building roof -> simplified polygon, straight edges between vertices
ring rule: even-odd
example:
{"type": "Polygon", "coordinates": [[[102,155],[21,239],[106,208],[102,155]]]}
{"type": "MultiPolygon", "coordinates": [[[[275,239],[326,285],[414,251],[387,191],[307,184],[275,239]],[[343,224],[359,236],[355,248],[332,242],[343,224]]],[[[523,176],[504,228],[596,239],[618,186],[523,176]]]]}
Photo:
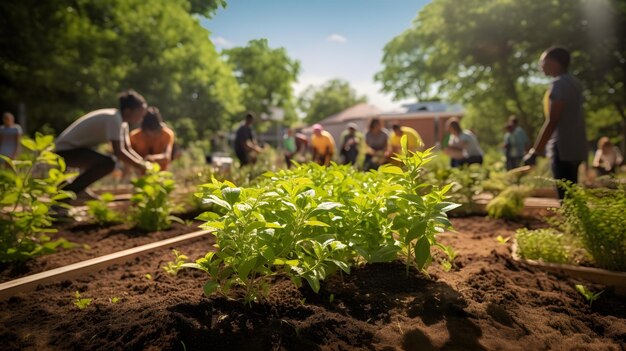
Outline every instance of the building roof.
{"type": "Polygon", "coordinates": [[[318,122],[323,125],[342,123],[357,119],[367,119],[372,118],[381,114],[381,110],[372,105],[365,103],[360,103],[349,108],[343,111],[328,117],[323,120],[318,122]]]}

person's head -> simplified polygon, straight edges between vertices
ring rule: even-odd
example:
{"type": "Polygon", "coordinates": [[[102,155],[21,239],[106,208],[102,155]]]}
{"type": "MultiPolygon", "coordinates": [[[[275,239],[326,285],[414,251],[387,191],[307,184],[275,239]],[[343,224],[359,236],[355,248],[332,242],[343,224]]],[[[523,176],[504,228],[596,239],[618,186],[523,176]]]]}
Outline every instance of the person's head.
{"type": "Polygon", "coordinates": [[[294,136],[295,134],[295,130],[293,128],[289,128],[286,130],[286,134],[290,137],[294,136]]]}
{"type": "Polygon", "coordinates": [[[14,116],[13,114],[9,112],[5,112],[4,114],[3,112],[2,121],[4,126],[9,127],[13,125],[15,120],[14,116]]]}
{"type": "Polygon", "coordinates": [[[323,132],[323,126],[322,128],[321,124],[315,124],[313,127],[313,134],[317,135],[321,135],[322,130],[323,132]]]}
{"type": "Polygon", "coordinates": [[[605,137],[601,137],[598,141],[598,149],[599,149],[606,153],[611,151],[613,145],[608,137],[604,136],[605,137]]]}
{"type": "Polygon", "coordinates": [[[402,136],[403,134],[401,127],[399,124],[396,123],[392,125],[392,129],[394,133],[398,136],[402,136]]]}
{"type": "Polygon", "coordinates": [[[347,124],[347,129],[348,131],[351,135],[355,134],[358,129],[358,125],[356,123],[352,123],[352,122],[347,124]]]}
{"type": "Polygon", "coordinates": [[[516,126],[515,125],[514,123],[510,122],[506,124],[505,129],[506,131],[510,133],[514,131],[516,126]]]}
{"type": "Polygon", "coordinates": [[[146,101],[142,95],[131,89],[121,93],[119,96],[120,109],[123,120],[131,124],[136,124],[141,122],[147,110],[147,105],[146,101]]]}
{"type": "Polygon", "coordinates": [[[370,122],[369,127],[369,131],[376,132],[380,131],[382,129],[382,125],[380,119],[376,118],[373,118],[370,122]]]}
{"type": "Polygon", "coordinates": [[[542,53],[540,60],[540,66],[543,72],[548,76],[556,77],[568,71],[570,63],[570,53],[565,49],[561,47],[551,47],[542,53]]]}
{"type": "Polygon", "coordinates": [[[254,122],[255,117],[254,116],[252,113],[248,113],[245,118],[245,124],[248,125],[252,125],[254,122]]]}
{"type": "Polygon", "coordinates": [[[448,132],[456,136],[458,136],[461,132],[462,131],[459,120],[459,119],[455,117],[450,119],[447,122],[447,126],[448,132]]]}
{"type": "Polygon", "coordinates": [[[512,124],[514,128],[518,126],[518,120],[517,116],[513,115],[511,115],[508,120],[508,124],[512,124]]]}
{"type": "Polygon", "coordinates": [[[151,106],[149,106],[141,124],[141,128],[142,132],[151,135],[157,134],[161,132],[163,127],[162,124],[162,117],[158,108],[151,106]]]}

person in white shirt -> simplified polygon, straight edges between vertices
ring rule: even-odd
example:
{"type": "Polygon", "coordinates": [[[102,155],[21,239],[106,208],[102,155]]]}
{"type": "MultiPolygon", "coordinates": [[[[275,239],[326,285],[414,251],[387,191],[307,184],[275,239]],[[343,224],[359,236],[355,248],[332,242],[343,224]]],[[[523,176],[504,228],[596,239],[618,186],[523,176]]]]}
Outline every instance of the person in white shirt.
{"type": "Polygon", "coordinates": [[[455,162],[454,166],[459,166],[473,164],[483,164],[483,152],[479,145],[477,138],[471,131],[462,129],[459,120],[456,118],[452,118],[447,123],[448,129],[450,136],[446,152],[455,162]]]}
{"type": "Polygon", "coordinates": [[[607,175],[616,172],[617,168],[622,164],[623,158],[618,148],[614,146],[611,142],[608,137],[601,137],[598,142],[598,148],[595,154],[593,162],[593,167],[595,168],[599,175],[607,175]]]}
{"type": "Polygon", "coordinates": [[[135,124],[140,123],[147,111],[147,104],[143,96],[133,90],[128,90],[119,95],[120,109],[104,109],[93,111],[81,117],[64,130],[55,141],[55,152],[63,158],[67,166],[79,168],[81,172],[72,183],[65,185],[64,190],[74,191],[79,197],[84,195],[85,188],[113,171],[116,163],[112,156],[101,154],[93,149],[101,144],[111,143],[113,151],[115,157],[136,168],[143,172],[149,167],[149,162],[144,161],[140,156],[133,151],[129,144],[129,124],[135,124]]]}

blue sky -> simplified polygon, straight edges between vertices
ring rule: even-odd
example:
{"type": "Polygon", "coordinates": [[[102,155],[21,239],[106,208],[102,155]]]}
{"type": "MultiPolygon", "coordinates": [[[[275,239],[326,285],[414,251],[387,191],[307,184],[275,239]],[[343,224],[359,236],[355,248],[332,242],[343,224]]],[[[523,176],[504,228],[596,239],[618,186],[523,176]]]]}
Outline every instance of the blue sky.
{"type": "Polygon", "coordinates": [[[299,82],[294,87],[297,94],[310,84],[319,85],[332,78],[341,78],[349,81],[359,94],[367,95],[370,102],[386,111],[399,107],[402,102],[392,102],[392,97],[379,92],[380,86],[373,81],[374,74],[382,69],[381,60],[384,46],[387,42],[410,26],[417,13],[428,1],[424,0],[235,0],[229,0],[227,8],[218,10],[217,14],[210,20],[203,20],[202,24],[211,32],[211,38],[218,49],[245,45],[250,39],[267,38],[271,47],[284,47],[292,58],[298,59],[302,66],[299,82]]]}

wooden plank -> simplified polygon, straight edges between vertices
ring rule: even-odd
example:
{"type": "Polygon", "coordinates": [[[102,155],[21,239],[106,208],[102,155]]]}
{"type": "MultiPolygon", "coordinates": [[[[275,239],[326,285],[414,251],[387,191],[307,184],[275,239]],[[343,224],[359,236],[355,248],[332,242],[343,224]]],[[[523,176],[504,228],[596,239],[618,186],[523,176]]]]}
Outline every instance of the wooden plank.
{"type": "Polygon", "coordinates": [[[124,263],[138,256],[149,252],[210,234],[213,231],[207,230],[202,230],[168,239],[121,251],[58,268],[24,277],[0,284],[0,299],[6,299],[18,293],[34,290],[38,285],[51,283],[57,281],[84,275],[97,271],[112,265],[124,263]]]}

